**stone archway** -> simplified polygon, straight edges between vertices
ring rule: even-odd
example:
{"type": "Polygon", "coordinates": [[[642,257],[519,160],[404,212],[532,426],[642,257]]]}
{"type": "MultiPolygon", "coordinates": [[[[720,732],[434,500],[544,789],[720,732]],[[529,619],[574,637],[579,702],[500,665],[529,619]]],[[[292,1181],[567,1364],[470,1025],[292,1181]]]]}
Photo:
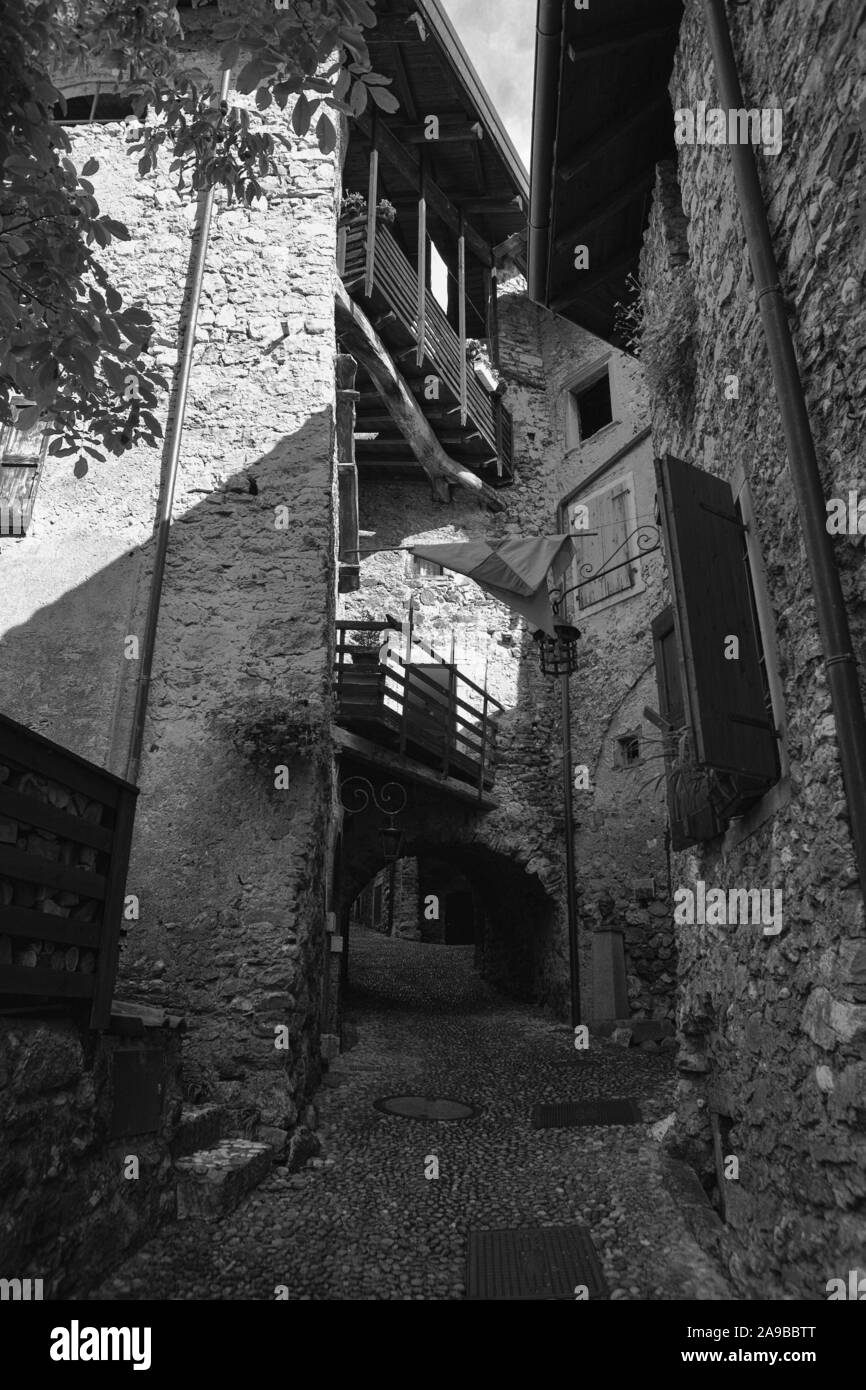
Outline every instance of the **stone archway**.
{"type": "MultiPolygon", "coordinates": [[[[404,858],[432,859],[452,865],[467,880],[480,925],[476,954],[477,965],[484,977],[517,999],[546,1007],[564,1018],[567,1012],[567,943],[558,865],[530,850],[525,834],[518,834],[498,812],[485,812],[429,787],[407,786],[407,806],[398,819],[404,835],[401,853],[404,858]]],[[[348,909],[355,898],[386,863],[379,833],[386,819],[372,807],[344,817],[340,893],[344,931],[348,928],[348,909]]],[[[383,774],[374,784],[378,789],[387,778],[383,774]]],[[[346,958],[352,954],[350,930],[346,958]]]]}

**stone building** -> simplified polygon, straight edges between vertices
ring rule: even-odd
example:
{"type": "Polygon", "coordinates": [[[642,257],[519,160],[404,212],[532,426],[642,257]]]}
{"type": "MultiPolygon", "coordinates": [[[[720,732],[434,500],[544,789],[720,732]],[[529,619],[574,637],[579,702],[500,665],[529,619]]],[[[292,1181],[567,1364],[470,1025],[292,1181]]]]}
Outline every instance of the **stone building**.
{"type": "MultiPolygon", "coordinates": [[[[453,898],[450,921],[477,944],[479,968],[513,994],[566,1018],[569,1000],[569,924],[564,882],[563,741],[557,690],[539,671],[533,639],[517,616],[459,576],[431,573],[404,548],[414,543],[569,532],[580,507],[590,522],[568,581],[583,652],[574,687],[575,816],[583,1017],[668,1017],[673,982],[664,817],[657,791],[643,787],[655,735],[649,623],[661,591],[660,554],[643,552],[639,529],[652,524],[651,454],[640,369],[621,351],[530,301],[524,284],[527,177],[437,0],[381,4],[373,64],[393,80],[401,111],[358,118],[328,155],[272,107],[256,117],[287,140],[282,171],[253,208],[179,198],[166,165],[142,175],[126,150],[128,102],[105,72],[60,74],[76,162],[99,160],[93,180],[101,208],[131,232],[104,251],[105,266],[126,299],[153,314],[151,355],[173,382],[161,406],[165,450],[138,448],[77,478],[66,460],[40,455],[32,519],[2,540],[2,669],[0,985],[14,1015],[0,1020],[6,1114],[0,1168],[21,1190],[1,1211],[6,1247],[61,1294],[79,1291],[161,1219],[205,1201],[198,1180],[230,1167],[235,1194],[277,1153],[297,1163],[315,1149],[315,1086],[338,1041],[354,899],[393,860],[397,833],[406,896],[453,898]],[[140,766],[129,756],[157,575],[157,637],[140,766]],[[160,526],[173,444],[180,455],[164,578],[159,576],[160,526]],[[91,829],[79,786],[111,808],[91,829]],[[143,1169],[135,1186],[118,1178],[131,1150],[143,1169]],[[112,954],[122,914],[124,938],[115,982],[112,954]],[[189,346],[186,416],[177,409],[189,346]],[[221,1126],[229,1145],[208,1165],[221,1126]],[[397,642],[390,656],[379,654],[377,634],[397,642]],[[103,908],[78,899],[88,885],[103,908]],[[199,294],[195,262],[207,250],[199,294]],[[406,796],[395,814],[392,783],[406,796]]],[[[185,50],[208,72],[217,70],[209,7],[184,8],[185,50]]]]}
{"type": "Polygon", "coordinates": [[[828,1281],[861,1264],[864,1242],[866,1059],[862,710],[852,654],[864,651],[863,529],[855,516],[863,472],[858,425],[864,392],[864,75],[862,7],[763,1],[729,11],[733,53],[727,52],[725,9],[716,1],[659,4],[643,26],[625,2],[580,12],[541,2],[539,12],[529,272],[532,294],[571,320],[624,347],[636,331],[649,387],[667,575],[653,616],[661,711],[669,720],[668,792],[675,851],[671,876],[678,905],[680,1080],[676,1143],[712,1192],[725,1223],[720,1247],[745,1297],[824,1298],[828,1281]],[[774,915],[733,916],[731,890],[773,893],[774,915]],[[686,914],[713,887],[724,910],[686,914]],[[800,388],[790,368],[798,370],[808,414],[797,414],[800,388]]]}

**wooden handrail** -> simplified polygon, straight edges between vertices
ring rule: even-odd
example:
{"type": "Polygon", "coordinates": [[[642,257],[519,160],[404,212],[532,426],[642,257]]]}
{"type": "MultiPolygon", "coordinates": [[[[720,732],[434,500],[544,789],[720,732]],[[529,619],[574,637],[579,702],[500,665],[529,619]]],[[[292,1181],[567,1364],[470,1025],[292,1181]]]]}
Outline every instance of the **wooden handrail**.
{"type": "MultiPolygon", "coordinates": [[[[415,339],[418,348],[441,376],[461,409],[465,393],[468,417],[497,456],[500,477],[504,466],[511,472],[511,431],[502,418],[508,414],[499,398],[494,399],[484,390],[473,371],[466,371],[465,358],[461,364],[460,339],[430,289],[425,291],[421,313],[417,274],[387,226],[381,223],[376,229],[373,257],[374,283],[380,288],[392,310],[415,339]]],[[[344,281],[348,290],[362,284],[368,293],[369,244],[366,225],[360,221],[342,228],[346,234],[344,281]]]]}

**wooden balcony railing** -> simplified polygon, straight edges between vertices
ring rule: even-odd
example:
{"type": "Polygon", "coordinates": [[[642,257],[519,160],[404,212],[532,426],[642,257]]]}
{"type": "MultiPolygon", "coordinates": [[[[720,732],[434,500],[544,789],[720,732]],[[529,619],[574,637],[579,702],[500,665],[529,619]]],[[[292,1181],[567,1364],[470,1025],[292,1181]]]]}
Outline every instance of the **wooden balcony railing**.
{"type": "Polygon", "coordinates": [[[61,999],[90,1005],[90,1026],[103,1030],[110,1022],[136,795],[135,787],[0,714],[0,1009],[38,1003],[34,996],[54,1002],[61,999]]]}
{"type": "Polygon", "coordinates": [[[489,693],[463,675],[415,633],[412,638],[411,660],[382,654],[391,632],[401,632],[396,624],[350,621],[338,621],[335,672],[338,724],[365,734],[371,740],[436,768],[444,775],[477,786],[479,796],[494,783],[497,727],[495,721],[504,708],[489,693]],[[381,635],[381,646],[368,647],[346,639],[348,634],[371,633],[381,635]]]}
{"type": "MultiPolygon", "coordinates": [[[[373,266],[373,287],[387,308],[411,340],[419,341],[417,274],[386,225],[377,226],[373,266]]],[[[466,374],[467,426],[477,433],[488,453],[484,463],[493,467],[497,480],[510,483],[513,473],[513,430],[511,417],[499,396],[488,393],[480,383],[472,367],[468,366],[466,374]]],[[[424,374],[438,374],[445,392],[442,398],[459,403],[461,398],[460,339],[430,289],[425,292],[424,348],[425,356],[424,374]]],[[[367,242],[366,221],[347,222],[341,230],[342,249],[341,253],[342,275],[346,288],[356,296],[363,291],[366,276],[367,242]]],[[[423,409],[427,402],[419,400],[423,409]]]]}

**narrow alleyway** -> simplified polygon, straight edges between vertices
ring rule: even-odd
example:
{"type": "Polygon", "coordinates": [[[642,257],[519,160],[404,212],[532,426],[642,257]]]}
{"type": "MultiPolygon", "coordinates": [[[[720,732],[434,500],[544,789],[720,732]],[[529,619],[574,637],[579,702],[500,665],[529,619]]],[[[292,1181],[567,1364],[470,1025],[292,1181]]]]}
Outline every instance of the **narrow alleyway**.
{"type": "Polygon", "coordinates": [[[188,1221],[171,1226],[123,1266],[93,1297],[145,1299],[274,1299],[276,1286],[287,1285],[291,1299],[463,1299],[468,1229],[582,1223],[588,1224],[613,1298],[670,1300],[730,1297],[730,1291],[690,1236],[661,1180],[657,1147],[648,1126],[671,1112],[675,1073],[671,1053],[630,1050],[594,1038],[588,1055],[575,1050],[569,1028],[509,1002],[485,986],[472,968],[473,948],[424,945],[354,929],[351,951],[351,1013],[360,1041],[334,1063],[317,1099],[324,1153],[297,1175],[279,1169],[220,1225],[188,1221]],[[533,1103],[625,1096],[638,1098],[645,1122],[631,1127],[532,1130],[529,1118],[533,1103]],[[398,1118],[374,1108],[375,1099],[406,1093],[457,1099],[478,1108],[473,1118],[451,1122],[398,1118]],[[424,1178],[430,1156],[438,1158],[439,1178],[424,1178]]]}

